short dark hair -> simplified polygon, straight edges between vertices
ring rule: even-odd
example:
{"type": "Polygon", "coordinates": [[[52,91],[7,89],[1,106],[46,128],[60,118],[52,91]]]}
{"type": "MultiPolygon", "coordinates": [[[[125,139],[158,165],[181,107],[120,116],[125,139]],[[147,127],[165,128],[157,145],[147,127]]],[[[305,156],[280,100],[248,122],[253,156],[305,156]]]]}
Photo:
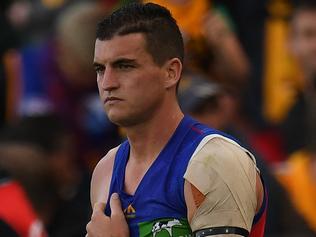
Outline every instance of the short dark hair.
{"type": "Polygon", "coordinates": [[[291,22],[295,16],[299,13],[303,11],[316,11],[316,1],[314,0],[294,0],[292,6],[293,6],[293,10],[290,18],[291,22]]]}
{"type": "Polygon", "coordinates": [[[295,10],[296,9],[305,8],[303,9],[314,8],[312,9],[316,8],[316,4],[315,0],[294,0],[292,3],[292,4],[295,10]]]}
{"type": "Polygon", "coordinates": [[[98,24],[96,38],[100,40],[108,40],[117,35],[126,35],[132,33],[143,33],[145,37],[147,51],[152,56],[155,63],[161,66],[168,60],[172,58],[179,58],[183,63],[184,55],[184,45],[182,36],[176,21],[172,16],[169,10],[159,5],[152,3],[148,3],[144,4],[140,3],[131,3],[120,8],[107,17],[98,24]]]}

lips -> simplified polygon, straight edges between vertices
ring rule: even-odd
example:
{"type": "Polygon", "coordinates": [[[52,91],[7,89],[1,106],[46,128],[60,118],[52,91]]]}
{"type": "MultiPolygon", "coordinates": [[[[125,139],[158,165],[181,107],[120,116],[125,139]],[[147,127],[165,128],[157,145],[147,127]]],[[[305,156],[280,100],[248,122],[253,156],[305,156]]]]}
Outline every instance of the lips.
{"type": "Polygon", "coordinates": [[[115,102],[117,101],[121,101],[123,100],[117,97],[107,97],[104,102],[105,103],[115,102]]]}

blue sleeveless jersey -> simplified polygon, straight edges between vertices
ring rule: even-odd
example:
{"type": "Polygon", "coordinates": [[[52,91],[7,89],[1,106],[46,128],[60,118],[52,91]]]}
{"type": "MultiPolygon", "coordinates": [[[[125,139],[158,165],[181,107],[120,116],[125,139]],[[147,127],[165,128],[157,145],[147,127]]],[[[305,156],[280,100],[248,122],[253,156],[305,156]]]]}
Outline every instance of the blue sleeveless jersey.
{"type": "MultiPolygon", "coordinates": [[[[187,210],[184,195],[184,179],[183,177],[190,159],[195,150],[203,138],[207,135],[216,133],[227,136],[216,130],[208,128],[187,116],[185,116],[164,148],[148,170],[141,181],[134,194],[130,195],[124,192],[125,169],[129,156],[130,147],[128,141],[121,144],[116,154],[113,170],[109,193],[109,198],[114,191],[119,194],[124,212],[130,229],[130,237],[136,237],[140,236],[143,237],[170,237],[181,237],[191,236],[191,231],[187,219],[187,210]]],[[[105,214],[110,216],[109,199],[106,206],[105,214]]]]}

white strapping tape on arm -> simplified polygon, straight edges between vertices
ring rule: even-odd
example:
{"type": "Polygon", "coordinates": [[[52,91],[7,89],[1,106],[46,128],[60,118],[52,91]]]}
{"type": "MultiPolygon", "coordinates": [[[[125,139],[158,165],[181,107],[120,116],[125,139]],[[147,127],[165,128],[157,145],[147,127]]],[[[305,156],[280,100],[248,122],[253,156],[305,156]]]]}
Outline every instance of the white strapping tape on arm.
{"type": "Polygon", "coordinates": [[[206,196],[205,200],[197,210],[191,222],[191,227],[193,231],[200,228],[213,227],[217,225],[233,225],[250,230],[252,219],[254,215],[256,204],[256,162],[254,156],[247,150],[234,141],[218,134],[214,134],[205,137],[200,143],[192,156],[184,177],[197,188],[206,196]],[[215,138],[219,138],[212,141],[210,141],[215,138]]]}

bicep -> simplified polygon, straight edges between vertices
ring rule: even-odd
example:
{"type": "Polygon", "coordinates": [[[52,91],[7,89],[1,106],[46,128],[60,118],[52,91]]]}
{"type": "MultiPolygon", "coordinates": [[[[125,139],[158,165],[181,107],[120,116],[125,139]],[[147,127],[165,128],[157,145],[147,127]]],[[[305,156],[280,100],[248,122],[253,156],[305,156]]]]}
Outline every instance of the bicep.
{"type": "Polygon", "coordinates": [[[96,167],[93,173],[91,180],[90,195],[91,206],[93,209],[94,204],[100,199],[102,186],[102,179],[100,170],[96,167]]]}
{"type": "Polygon", "coordinates": [[[95,203],[100,202],[106,203],[106,202],[108,198],[109,187],[112,174],[113,167],[115,156],[117,149],[118,148],[115,148],[110,151],[109,151],[107,155],[101,159],[95,168],[92,175],[91,181],[90,194],[91,206],[93,207],[95,203]]]}

